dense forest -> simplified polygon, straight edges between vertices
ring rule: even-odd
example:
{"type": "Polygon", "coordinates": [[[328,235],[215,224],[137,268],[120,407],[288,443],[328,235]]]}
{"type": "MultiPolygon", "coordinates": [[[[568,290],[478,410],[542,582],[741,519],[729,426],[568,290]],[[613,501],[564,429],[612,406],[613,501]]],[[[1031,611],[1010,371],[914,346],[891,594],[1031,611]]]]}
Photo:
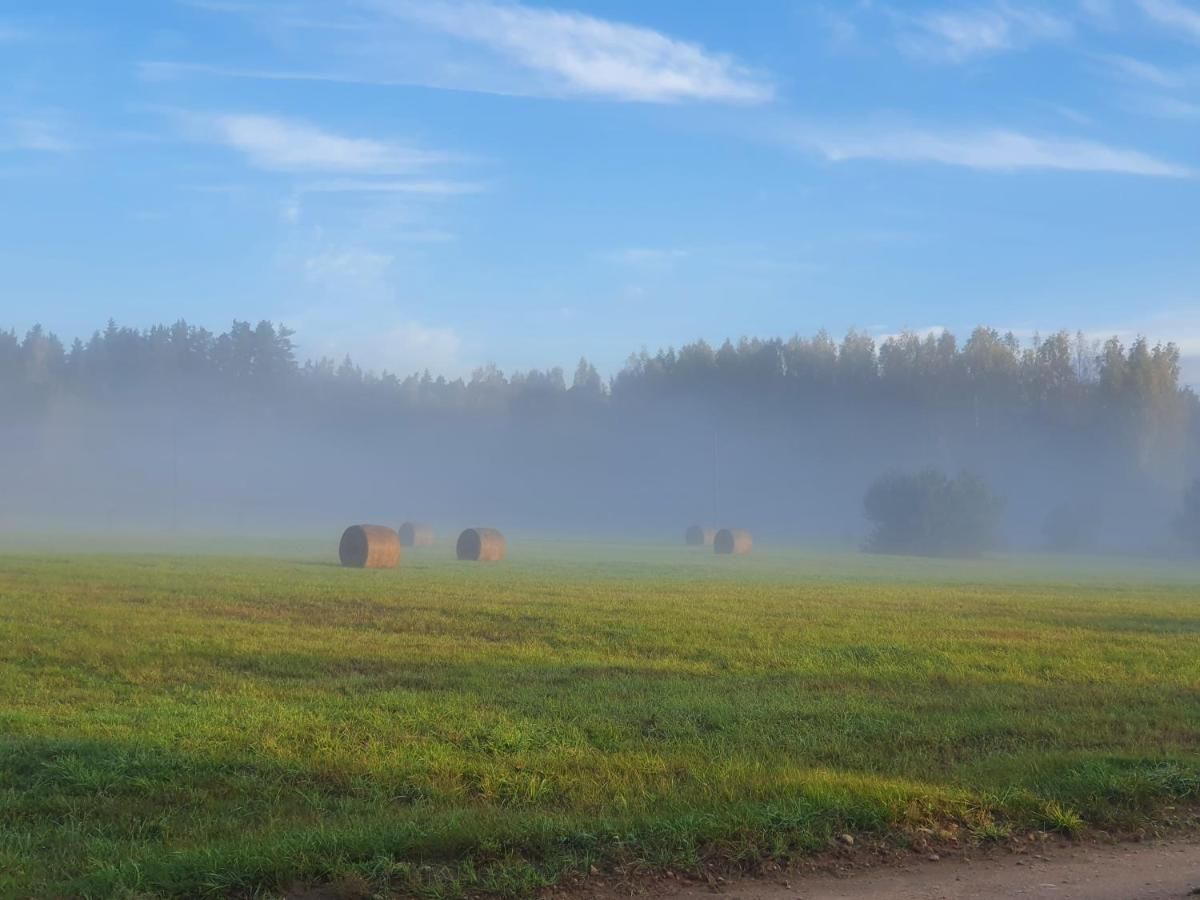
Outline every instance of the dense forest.
{"type": "Polygon", "coordinates": [[[866,334],[740,340],[637,353],[608,381],[583,359],[569,379],[560,368],[505,374],[487,365],[466,378],[364,372],[350,360],[298,360],[289,329],[238,322],[221,335],[182,322],[141,330],[110,324],[104,330],[68,346],[42,329],[0,333],[0,406],[10,433],[4,451],[5,527],[335,528],[344,519],[420,517],[451,523],[467,516],[540,532],[667,534],[694,519],[743,526],[780,539],[859,541],[865,486],[883,472],[931,465],[979,473],[1006,499],[1006,541],[1015,546],[1037,546],[1046,520],[1066,505],[1096,510],[1099,544],[1141,551],[1167,547],[1172,512],[1200,467],[1200,402],[1180,384],[1178,348],[1144,341],[1092,343],[1064,332],[1026,342],[981,326],[961,343],[953,334],[892,336],[878,343],[866,334]]]}

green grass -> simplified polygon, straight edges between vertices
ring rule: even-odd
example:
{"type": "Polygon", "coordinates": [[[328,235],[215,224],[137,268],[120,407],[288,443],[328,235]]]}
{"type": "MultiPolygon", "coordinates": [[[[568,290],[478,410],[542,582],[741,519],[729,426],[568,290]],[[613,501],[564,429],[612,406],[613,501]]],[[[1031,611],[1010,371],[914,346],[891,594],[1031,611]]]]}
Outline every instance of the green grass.
{"type": "Polygon", "coordinates": [[[744,865],[809,852],[844,830],[902,841],[920,826],[957,826],[986,841],[1032,827],[1066,831],[1156,823],[1171,805],[1200,801],[1200,570],[1182,565],[1009,557],[980,562],[947,562],[765,551],[748,559],[721,559],[679,547],[514,545],[512,560],[494,567],[453,563],[437,552],[410,553],[401,570],[346,571],[326,563],[329,547],[298,544],[271,557],[16,553],[0,556],[0,897],[269,895],[290,883],[340,880],[435,897],[487,892],[523,897],[567,872],[612,866],[744,865]]]}

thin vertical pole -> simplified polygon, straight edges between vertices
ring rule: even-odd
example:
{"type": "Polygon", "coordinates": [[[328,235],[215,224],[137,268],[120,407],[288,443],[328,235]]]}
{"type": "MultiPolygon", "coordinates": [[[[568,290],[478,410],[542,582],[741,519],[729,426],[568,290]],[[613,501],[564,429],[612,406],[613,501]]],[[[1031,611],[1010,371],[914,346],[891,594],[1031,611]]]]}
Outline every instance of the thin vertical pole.
{"type": "Polygon", "coordinates": [[[171,468],[171,522],[170,529],[173,534],[178,532],[178,484],[179,480],[178,451],[178,419],[179,399],[178,372],[172,372],[172,400],[170,418],[171,468]]]}
{"type": "Polygon", "coordinates": [[[718,527],[719,511],[718,490],[719,492],[719,458],[718,431],[714,428],[713,439],[713,459],[712,482],[712,508],[713,520],[712,527],[718,527]]]}

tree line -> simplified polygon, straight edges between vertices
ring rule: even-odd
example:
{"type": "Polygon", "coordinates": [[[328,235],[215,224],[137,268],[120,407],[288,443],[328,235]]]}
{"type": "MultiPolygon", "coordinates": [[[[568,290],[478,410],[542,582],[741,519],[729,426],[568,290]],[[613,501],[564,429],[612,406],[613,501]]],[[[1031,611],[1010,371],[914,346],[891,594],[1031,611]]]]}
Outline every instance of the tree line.
{"type": "Polygon", "coordinates": [[[702,398],[718,403],[734,395],[758,407],[790,401],[899,405],[928,410],[966,410],[979,420],[1016,417],[1081,424],[1099,417],[1137,426],[1186,422],[1200,410],[1195,393],[1180,384],[1180,354],[1175,344],[1152,344],[1141,336],[1125,346],[1116,336],[1102,343],[1061,332],[1027,341],[980,326],[961,344],[954,334],[899,334],[880,341],[853,329],[839,343],[823,331],[811,337],[729,339],[716,348],[702,340],[650,354],[644,350],[633,355],[608,382],[583,358],[569,381],[561,367],[505,374],[492,365],[480,367],[466,378],[364,371],[349,358],[298,361],[292,330],[266,322],[236,322],[220,335],[182,321],[143,329],[121,327],[111,320],[104,329],[68,346],[38,325],[20,338],[14,330],[0,331],[0,383],[9,395],[34,398],[58,391],[99,394],[180,384],[245,389],[252,397],[274,390],[323,393],[329,386],[403,407],[506,410],[525,401],[569,397],[609,405],[702,398]]]}
{"type": "Polygon", "coordinates": [[[910,427],[933,434],[994,434],[1019,426],[1049,427],[1123,450],[1149,468],[1169,457],[1174,466],[1193,464],[1200,439],[1200,401],[1180,380],[1180,352],[1173,343],[1152,344],[1141,336],[1127,345],[1115,337],[1101,343],[1061,332],[1023,342],[1011,334],[979,326],[961,344],[953,334],[904,333],[879,340],[853,329],[838,342],[822,331],[811,337],[729,339],[717,348],[701,340],[652,354],[640,350],[607,382],[589,361],[581,359],[569,381],[561,368],[504,373],[491,364],[478,368],[468,377],[364,371],[349,358],[299,361],[291,329],[264,321],[255,326],[239,320],[219,335],[183,321],[144,329],[122,327],[110,320],[104,329],[68,345],[38,325],[19,338],[15,331],[0,331],[0,405],[35,409],[64,394],[96,401],[146,393],[256,404],[298,403],[306,410],[334,409],[340,418],[426,411],[555,416],[650,410],[663,406],[722,415],[724,421],[779,420],[808,415],[906,416],[910,427]]]}

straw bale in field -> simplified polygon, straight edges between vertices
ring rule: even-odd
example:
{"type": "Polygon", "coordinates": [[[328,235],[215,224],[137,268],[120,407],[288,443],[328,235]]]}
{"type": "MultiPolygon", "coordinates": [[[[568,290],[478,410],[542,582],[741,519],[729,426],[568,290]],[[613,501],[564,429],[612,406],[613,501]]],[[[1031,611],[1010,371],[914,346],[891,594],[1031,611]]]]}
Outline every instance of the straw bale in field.
{"type": "Polygon", "coordinates": [[[750,553],[752,548],[752,539],[750,533],[743,529],[722,529],[716,533],[713,541],[714,553],[721,554],[745,555],[750,553]]]}
{"type": "Polygon", "coordinates": [[[432,547],[435,542],[433,529],[430,525],[405,521],[400,527],[398,533],[401,545],[405,547],[432,547]]]}
{"type": "Polygon", "coordinates": [[[461,533],[458,539],[456,547],[456,552],[458,560],[487,561],[498,561],[504,559],[506,552],[506,542],[502,533],[495,529],[489,528],[468,528],[461,533]]]}
{"type": "Polygon", "coordinates": [[[401,546],[399,537],[394,530],[385,526],[364,524],[351,526],[343,533],[339,547],[339,555],[342,566],[362,568],[390,568],[398,565],[401,555],[401,546]]]}

